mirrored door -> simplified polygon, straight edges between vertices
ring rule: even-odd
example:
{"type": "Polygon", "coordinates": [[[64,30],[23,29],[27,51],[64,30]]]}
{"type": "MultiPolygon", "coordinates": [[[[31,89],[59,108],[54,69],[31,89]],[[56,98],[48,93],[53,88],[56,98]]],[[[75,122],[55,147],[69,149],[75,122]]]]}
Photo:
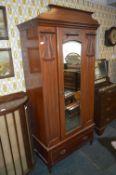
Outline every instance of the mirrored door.
{"type": "Polygon", "coordinates": [[[74,40],[74,35],[71,41],[69,37],[68,41],[63,42],[63,46],[62,44],[63,50],[63,55],[64,73],[64,105],[65,123],[65,132],[69,132],[79,127],[80,125],[80,109],[81,91],[81,86],[80,88],[81,80],[81,54],[82,46],[81,42],[74,40]]]}

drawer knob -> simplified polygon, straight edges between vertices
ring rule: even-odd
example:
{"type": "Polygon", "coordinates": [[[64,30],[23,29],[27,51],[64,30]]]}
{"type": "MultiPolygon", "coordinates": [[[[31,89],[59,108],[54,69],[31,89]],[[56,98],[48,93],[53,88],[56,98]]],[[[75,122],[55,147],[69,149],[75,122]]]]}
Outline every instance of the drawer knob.
{"type": "Polygon", "coordinates": [[[62,149],[60,152],[60,155],[64,155],[66,153],[66,149],[62,149]]]}

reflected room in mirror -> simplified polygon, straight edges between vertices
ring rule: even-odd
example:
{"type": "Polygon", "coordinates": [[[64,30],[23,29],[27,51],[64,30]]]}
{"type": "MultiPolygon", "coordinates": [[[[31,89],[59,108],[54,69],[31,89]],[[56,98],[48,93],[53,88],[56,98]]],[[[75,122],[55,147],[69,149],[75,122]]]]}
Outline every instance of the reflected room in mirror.
{"type": "Polygon", "coordinates": [[[80,77],[81,61],[81,43],[80,43],[76,41],[68,41],[63,44],[63,50],[64,66],[64,86],[65,90],[69,90],[73,91],[80,90],[80,77]]]}
{"type": "Polygon", "coordinates": [[[64,85],[65,103],[65,107],[66,125],[66,131],[70,131],[78,127],[80,123],[80,79],[81,61],[81,43],[76,41],[68,41],[63,43],[63,50],[64,74],[64,85]]]}

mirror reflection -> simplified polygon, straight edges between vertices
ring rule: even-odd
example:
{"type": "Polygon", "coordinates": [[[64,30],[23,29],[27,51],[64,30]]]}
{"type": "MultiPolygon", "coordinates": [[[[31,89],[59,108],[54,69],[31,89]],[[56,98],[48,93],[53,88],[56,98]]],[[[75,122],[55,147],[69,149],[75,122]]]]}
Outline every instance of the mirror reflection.
{"type": "Polygon", "coordinates": [[[69,41],[64,43],[63,44],[63,53],[64,71],[64,88],[65,100],[64,98],[65,106],[65,127],[67,132],[79,127],[80,123],[80,82],[81,58],[81,43],[80,43],[76,41],[69,41]]]}

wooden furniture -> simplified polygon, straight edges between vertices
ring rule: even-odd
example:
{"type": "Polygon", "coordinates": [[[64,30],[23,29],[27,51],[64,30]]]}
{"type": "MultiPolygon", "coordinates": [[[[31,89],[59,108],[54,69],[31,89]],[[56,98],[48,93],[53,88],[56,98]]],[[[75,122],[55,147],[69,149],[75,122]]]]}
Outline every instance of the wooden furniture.
{"type": "Polygon", "coordinates": [[[64,69],[64,88],[69,89],[75,90],[79,90],[80,88],[80,72],[74,69],[64,69]]]}
{"type": "Polygon", "coordinates": [[[95,63],[95,95],[94,110],[95,108],[94,113],[95,129],[97,134],[99,135],[103,134],[104,131],[108,123],[109,123],[113,120],[116,119],[116,99],[115,101],[116,95],[116,84],[114,84],[109,81],[108,72],[108,61],[105,59],[97,59],[95,63]]]}
{"type": "Polygon", "coordinates": [[[0,174],[8,175],[25,175],[29,172],[32,167],[33,163],[33,159],[32,152],[31,142],[29,130],[28,118],[29,114],[28,109],[28,99],[25,93],[21,92],[19,93],[13,94],[0,97],[0,174]]]}
{"type": "Polygon", "coordinates": [[[95,124],[96,133],[99,135],[102,135],[105,129],[108,124],[109,123],[113,120],[116,119],[116,84],[112,84],[107,82],[107,83],[101,85],[101,87],[99,84],[99,88],[97,87],[95,91],[95,110],[94,114],[95,124]]]}
{"type": "MultiPolygon", "coordinates": [[[[73,151],[78,148],[87,141],[91,141],[93,137],[93,130],[94,126],[93,119],[94,85],[94,68],[95,46],[95,42],[96,30],[99,24],[91,17],[92,13],[88,12],[71,9],[53,5],[50,5],[48,11],[31,20],[17,26],[20,31],[23,57],[24,69],[27,93],[29,97],[32,108],[33,114],[33,133],[32,133],[34,144],[34,148],[42,159],[48,166],[49,170],[55,163],[65,157],[73,151]],[[69,44],[79,45],[81,57],[81,71],[80,80],[81,78],[80,99],[76,98],[78,105],[71,104],[75,110],[71,118],[66,111],[65,96],[66,90],[68,90],[64,88],[64,63],[63,48],[65,43],[69,44]]],[[[78,55],[79,54],[71,52],[75,60],[78,55]]],[[[75,91],[75,98],[77,95],[79,91],[75,91]]],[[[73,92],[69,88],[70,92],[73,92]]],[[[70,48],[73,50],[73,47],[70,48]]]]}

